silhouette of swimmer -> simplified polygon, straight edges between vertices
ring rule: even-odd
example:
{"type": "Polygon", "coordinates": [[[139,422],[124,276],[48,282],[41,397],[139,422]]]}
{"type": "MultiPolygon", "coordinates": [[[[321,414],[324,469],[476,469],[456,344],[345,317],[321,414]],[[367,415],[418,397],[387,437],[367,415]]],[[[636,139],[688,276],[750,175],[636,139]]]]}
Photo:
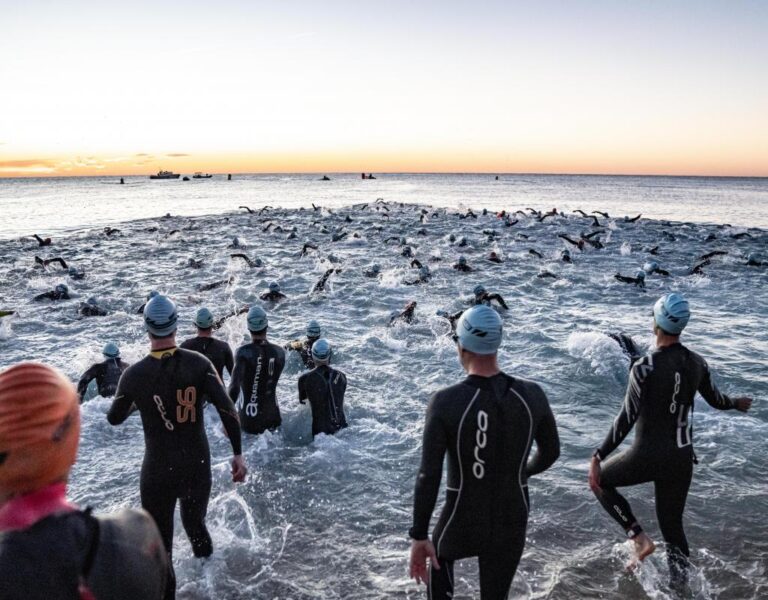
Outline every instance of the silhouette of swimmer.
{"type": "Polygon", "coordinates": [[[638,349],[633,339],[628,335],[622,332],[617,333],[611,332],[606,332],[606,335],[617,342],[621,348],[624,354],[628,356],[630,360],[630,370],[635,362],[643,356],[638,349]]]}
{"type": "Polygon", "coordinates": [[[16,311],[10,310],[0,310],[0,318],[13,315],[16,314],[16,311]]]}
{"type": "Polygon", "coordinates": [[[269,285],[269,290],[259,296],[261,300],[276,302],[288,297],[280,291],[280,285],[276,282],[271,282],[269,285]]]}
{"type": "Polygon", "coordinates": [[[456,324],[458,320],[465,311],[461,310],[455,313],[450,314],[446,311],[442,310],[437,310],[436,315],[444,318],[448,320],[450,324],[452,333],[455,333],[456,324]]]}
{"type": "Polygon", "coordinates": [[[35,262],[45,268],[53,263],[58,263],[62,269],[67,270],[69,269],[68,265],[62,258],[58,257],[47,259],[43,259],[38,256],[34,257],[35,262]]]}
{"type": "Polygon", "coordinates": [[[498,255],[495,251],[491,251],[488,256],[487,259],[488,261],[499,264],[505,262],[498,255]]]}
{"type": "Polygon", "coordinates": [[[137,314],[143,314],[147,302],[153,298],[159,295],[159,292],[156,290],[151,290],[146,297],[145,301],[137,310],[137,314]]]}
{"type": "Polygon", "coordinates": [[[83,280],[86,276],[86,272],[75,267],[68,267],[68,276],[73,280],[83,280]]]}
{"type": "Polygon", "coordinates": [[[121,230],[107,226],[108,227],[105,227],[103,231],[104,231],[105,235],[109,237],[115,234],[121,233],[121,230]]]}
{"type": "Polygon", "coordinates": [[[204,261],[201,259],[197,260],[191,257],[190,257],[185,265],[191,268],[199,269],[200,268],[204,265],[204,261]]]}
{"type": "Polygon", "coordinates": [[[655,255],[653,256],[658,255],[659,251],[659,247],[658,245],[649,249],[645,249],[645,250],[648,254],[655,255]]]}
{"type": "Polygon", "coordinates": [[[543,257],[543,255],[536,250],[534,249],[529,249],[528,252],[528,254],[535,256],[540,259],[544,258],[543,257]]]}
{"type": "Polygon", "coordinates": [[[749,266],[755,266],[759,267],[764,266],[768,266],[766,262],[761,260],[756,254],[751,253],[747,256],[747,260],[746,265],[749,266]]]}
{"type": "Polygon", "coordinates": [[[581,209],[577,209],[571,212],[576,213],[578,213],[584,217],[587,218],[593,218],[581,209]]]}
{"type": "Polygon", "coordinates": [[[537,275],[537,278],[547,278],[558,279],[558,276],[546,270],[542,270],[544,271],[540,271],[537,275]]]}
{"type": "Polygon", "coordinates": [[[399,313],[392,316],[389,322],[389,326],[391,326],[398,321],[402,321],[408,324],[411,324],[414,318],[414,312],[417,305],[417,301],[409,301],[406,305],[403,311],[399,313]]]}
{"type": "Polygon", "coordinates": [[[563,249],[560,254],[560,257],[561,261],[568,263],[573,263],[573,261],[569,251],[567,249],[563,249]]]}
{"type": "Polygon", "coordinates": [[[314,293],[326,290],[324,289],[327,282],[330,277],[334,272],[338,273],[341,272],[341,268],[331,268],[327,269],[320,279],[314,284],[312,291],[314,293]]]}
{"type": "Polygon", "coordinates": [[[716,256],[727,255],[728,253],[727,251],[717,250],[705,254],[701,256],[697,259],[699,261],[703,261],[711,258],[716,256]]]}
{"type": "Polygon", "coordinates": [[[645,278],[646,274],[644,270],[640,270],[636,272],[636,277],[631,277],[622,275],[619,273],[614,274],[614,278],[623,283],[633,284],[638,287],[645,288],[645,278]]]}
{"type": "Polygon", "coordinates": [[[730,236],[734,239],[752,238],[753,237],[750,233],[744,232],[740,232],[742,233],[737,233],[730,236]]]}
{"type": "Polygon", "coordinates": [[[250,214],[254,214],[255,212],[254,210],[247,206],[241,206],[237,207],[240,209],[244,209],[250,214]]]}
{"type": "Polygon", "coordinates": [[[57,284],[53,290],[48,292],[42,293],[34,297],[34,301],[48,300],[55,301],[62,300],[66,300],[70,299],[68,287],[64,284],[57,284]]]}
{"type": "Polygon", "coordinates": [[[46,239],[41,238],[38,234],[33,234],[33,236],[37,241],[40,247],[49,246],[51,245],[52,241],[50,237],[44,238],[46,239]]]}
{"type": "Polygon", "coordinates": [[[461,272],[470,272],[474,270],[472,267],[467,264],[467,260],[464,256],[460,256],[457,263],[456,263],[451,267],[454,269],[461,272]]]}
{"type": "Polygon", "coordinates": [[[103,308],[98,305],[98,301],[95,297],[91,297],[85,303],[81,303],[78,311],[80,315],[88,317],[93,316],[106,316],[109,314],[107,310],[103,308]]]}
{"type": "Polygon", "coordinates": [[[600,215],[606,219],[608,219],[610,218],[608,214],[608,213],[595,210],[596,211],[592,211],[592,214],[600,215]]]}
{"type": "Polygon", "coordinates": [[[209,291],[223,286],[232,284],[234,280],[233,276],[226,279],[214,282],[207,284],[202,284],[197,287],[198,291],[209,291]]]}
{"type": "Polygon", "coordinates": [[[501,295],[497,293],[489,293],[482,284],[478,284],[473,291],[474,299],[473,297],[472,304],[477,305],[484,304],[491,307],[493,301],[495,301],[499,306],[505,310],[510,309],[501,295]]]}
{"type": "Polygon", "coordinates": [[[659,267],[658,263],[654,261],[648,261],[643,266],[643,270],[649,275],[654,274],[658,274],[664,276],[669,276],[670,274],[669,272],[659,267]]]}
{"type": "Polygon", "coordinates": [[[332,180],[327,176],[325,175],[319,180],[324,181],[328,181],[332,180]]]}
{"type": "Polygon", "coordinates": [[[689,272],[689,275],[695,275],[693,274],[703,275],[703,268],[711,264],[711,260],[707,259],[700,262],[693,266],[689,272]]]}
{"type": "Polygon", "coordinates": [[[262,267],[263,263],[261,259],[257,258],[253,260],[246,255],[242,253],[234,253],[230,254],[230,258],[238,258],[243,259],[250,268],[255,268],[262,267]]]}
{"type": "Polygon", "coordinates": [[[308,252],[309,249],[316,250],[318,250],[318,246],[314,244],[306,242],[302,247],[302,249],[299,255],[301,257],[305,256],[308,252]]]}
{"type": "Polygon", "coordinates": [[[246,305],[236,310],[234,310],[227,314],[221,317],[215,321],[212,327],[215,331],[216,330],[220,329],[228,319],[249,312],[250,306],[246,305]]]}
{"type": "Polygon", "coordinates": [[[558,234],[558,237],[577,247],[581,251],[583,251],[585,243],[586,243],[584,239],[575,240],[570,237],[566,234],[558,234]]]}
{"type": "Polygon", "coordinates": [[[627,216],[624,217],[624,222],[628,223],[632,223],[637,221],[641,218],[642,214],[639,214],[635,217],[631,218],[627,216]]]}
{"type": "Polygon", "coordinates": [[[364,270],[364,276],[371,278],[375,278],[379,276],[381,272],[381,267],[377,264],[372,264],[371,266],[364,270]]]}
{"type": "Polygon", "coordinates": [[[419,268],[419,275],[418,279],[412,281],[408,281],[404,282],[404,285],[418,285],[423,284],[429,282],[432,276],[428,266],[420,265],[419,268]]]}

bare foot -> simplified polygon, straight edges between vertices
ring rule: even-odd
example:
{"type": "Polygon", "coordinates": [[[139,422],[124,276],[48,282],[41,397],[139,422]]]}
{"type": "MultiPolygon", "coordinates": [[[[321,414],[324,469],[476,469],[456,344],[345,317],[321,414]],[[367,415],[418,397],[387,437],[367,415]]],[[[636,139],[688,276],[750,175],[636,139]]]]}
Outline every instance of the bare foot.
{"type": "Polygon", "coordinates": [[[635,549],[635,558],[627,564],[627,570],[634,570],[638,565],[642,561],[648,556],[653,553],[655,549],[655,545],[646,533],[642,532],[633,539],[635,549]]]}

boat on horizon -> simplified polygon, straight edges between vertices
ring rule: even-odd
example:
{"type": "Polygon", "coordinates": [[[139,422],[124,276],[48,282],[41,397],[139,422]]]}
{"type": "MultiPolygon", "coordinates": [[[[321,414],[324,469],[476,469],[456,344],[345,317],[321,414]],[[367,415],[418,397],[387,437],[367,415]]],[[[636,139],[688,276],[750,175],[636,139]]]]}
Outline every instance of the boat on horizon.
{"type": "Polygon", "coordinates": [[[196,172],[193,176],[194,179],[213,178],[211,174],[204,174],[201,172],[196,172]]]}
{"type": "Polygon", "coordinates": [[[178,179],[180,176],[180,174],[176,174],[171,171],[160,170],[156,175],[150,175],[150,179],[178,179]]]}

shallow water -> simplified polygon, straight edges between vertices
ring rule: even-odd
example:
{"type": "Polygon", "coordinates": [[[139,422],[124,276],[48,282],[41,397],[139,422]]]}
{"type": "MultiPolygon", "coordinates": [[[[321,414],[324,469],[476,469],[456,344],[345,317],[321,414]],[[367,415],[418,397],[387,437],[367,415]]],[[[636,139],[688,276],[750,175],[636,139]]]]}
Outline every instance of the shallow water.
{"type": "MultiPolygon", "coordinates": [[[[193,334],[192,315],[203,303],[218,315],[257,298],[271,280],[278,280],[290,300],[268,308],[272,341],[283,343],[302,335],[307,319],[316,318],[336,347],[335,364],[350,377],[346,400],[349,429],[311,441],[309,409],[295,401],[299,359],[292,355],[277,390],[284,421],[281,432],[243,440],[251,475],[245,485],[232,485],[228,476],[229,447],[214,411],[208,410],[207,428],[212,447],[214,484],[208,520],[217,552],[205,563],[195,560],[177,518],[174,554],[180,598],[419,598],[425,593],[407,578],[408,531],[424,410],[430,392],[462,377],[446,322],[435,316],[436,309],[459,310],[477,282],[503,295],[509,305],[500,360],[504,371],[537,380],[547,392],[558,422],[563,454],[551,470],[531,480],[532,509],[526,551],[512,589],[514,598],[670,598],[663,551],[656,552],[636,576],[623,572],[627,551],[621,532],[594,500],[585,482],[588,457],[607,431],[622,399],[629,362],[603,331],[627,331],[646,348],[651,342],[649,310],[658,296],[673,289],[686,293],[695,311],[685,340],[708,359],[724,391],[755,396],[757,404],[749,415],[716,412],[702,401],[695,407],[695,442],[698,460],[685,518],[695,571],[691,586],[695,598],[760,598],[768,595],[768,543],[765,529],[768,428],[766,424],[768,269],[744,266],[746,253],[765,252],[768,231],[750,228],[751,237],[736,240],[731,235],[748,230],[693,223],[667,225],[646,218],[634,224],[609,219],[602,250],[575,251],[573,266],[556,261],[563,244],[556,233],[590,231],[589,221],[573,215],[543,221],[525,218],[509,229],[491,214],[461,221],[451,209],[419,224],[420,205],[375,209],[374,196],[366,210],[350,207],[324,211],[281,209],[255,215],[240,213],[120,222],[121,233],[106,237],[96,214],[89,229],[67,225],[44,255],[29,238],[0,241],[0,308],[14,307],[20,314],[0,320],[0,367],[28,358],[51,362],[75,381],[110,339],[119,343],[128,362],[138,361],[148,348],[140,317],[134,313],[150,288],[170,293],[180,305],[180,340],[193,334]],[[643,249],[659,244],[659,264],[673,273],[669,279],[650,275],[645,291],[614,281],[613,272],[632,274],[648,258],[643,249]],[[390,236],[406,236],[421,261],[438,254],[429,285],[404,286],[417,275],[390,236]],[[54,268],[34,269],[33,255],[60,256],[88,273],[83,281],[70,281],[54,268]],[[66,281],[76,298],[61,303],[33,303],[31,296],[66,281]],[[81,318],[76,314],[79,301],[94,295],[112,312],[105,318],[81,318]],[[388,317],[411,299],[418,300],[416,323],[387,328],[388,317]],[[235,235],[247,243],[246,255],[263,258],[264,268],[251,269],[229,257],[235,235]],[[698,276],[685,275],[697,256],[715,249],[727,250],[698,276]],[[310,295],[311,287],[329,265],[341,266],[323,295],[310,295]],[[463,253],[478,271],[459,275],[449,267],[463,253]],[[231,276],[233,285],[198,293],[197,286],[231,276]],[[376,281],[361,273],[372,262],[380,263],[384,274],[376,281]],[[468,246],[460,249],[448,241],[449,232],[468,237],[468,246]],[[298,258],[303,241],[317,242],[320,250],[298,258]],[[500,266],[482,259],[493,249],[506,259],[500,266]],[[331,232],[344,227],[351,235],[332,244],[331,232]],[[543,267],[559,275],[557,280],[536,278],[543,267]],[[200,270],[185,266],[189,257],[205,260],[200,270]],[[269,221],[285,229],[280,233],[263,231],[269,221]],[[530,247],[545,255],[543,261],[527,254],[530,247]],[[484,229],[499,233],[491,243],[484,229]],[[298,238],[285,239],[293,226],[298,238]]],[[[105,421],[109,401],[96,397],[83,406],[82,444],[70,487],[76,501],[104,510],[139,505],[138,478],[144,441],[138,416],[115,429],[105,421]]],[[[639,486],[627,494],[639,518],[658,540],[651,486],[639,486]]],[[[477,596],[476,563],[468,560],[458,566],[456,599],[477,596]]],[[[218,334],[235,347],[245,340],[244,316],[229,320],[218,334]]],[[[548,210],[552,200],[526,197],[522,204],[548,210]]],[[[484,206],[485,197],[465,197],[466,205],[484,206]]],[[[704,203],[702,214],[722,212],[722,208],[704,203]]]]}

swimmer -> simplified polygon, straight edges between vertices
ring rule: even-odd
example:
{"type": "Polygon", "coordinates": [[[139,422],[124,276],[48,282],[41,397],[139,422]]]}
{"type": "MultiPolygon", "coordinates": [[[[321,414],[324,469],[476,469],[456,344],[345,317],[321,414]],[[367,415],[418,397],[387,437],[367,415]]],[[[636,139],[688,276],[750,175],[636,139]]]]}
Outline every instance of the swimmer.
{"type": "Polygon", "coordinates": [[[196,313],[194,321],[197,331],[197,336],[186,340],[180,344],[180,348],[197,352],[208,358],[214,366],[219,378],[223,380],[225,368],[231,378],[234,362],[232,350],[227,342],[215,338],[211,335],[215,324],[213,315],[208,308],[202,307],[196,313]]]}
{"type": "Polygon", "coordinates": [[[558,279],[558,276],[551,272],[547,270],[542,270],[537,274],[537,278],[545,278],[558,279]]]}
{"type": "Polygon", "coordinates": [[[312,293],[317,293],[325,290],[325,286],[328,280],[333,273],[340,273],[342,269],[338,268],[331,268],[327,269],[320,279],[316,282],[312,289],[312,293]]]}
{"type": "Polygon", "coordinates": [[[693,275],[695,274],[700,275],[704,275],[703,270],[704,267],[710,265],[711,263],[710,259],[706,259],[694,265],[689,272],[689,275],[693,275]]]}
{"type": "Polygon", "coordinates": [[[285,353],[283,349],[267,340],[268,320],[266,312],[259,306],[250,307],[247,317],[247,327],[250,334],[251,342],[238,348],[235,357],[235,365],[229,387],[229,396],[236,405],[242,392],[243,401],[239,409],[240,421],[244,432],[252,434],[260,434],[268,430],[273,431],[281,425],[282,420],[276,396],[276,387],[285,364],[285,353]]]}
{"type": "Polygon", "coordinates": [[[402,321],[408,324],[412,323],[415,316],[414,312],[417,305],[417,301],[409,301],[402,312],[395,314],[390,318],[389,325],[390,326],[394,325],[397,321],[402,321]]]}
{"type": "Polygon", "coordinates": [[[502,339],[502,320],[495,311],[485,306],[475,306],[465,312],[457,324],[459,361],[468,376],[458,384],[439,390],[431,396],[426,414],[419,472],[416,478],[411,536],[410,575],[418,582],[428,583],[430,600],[453,599],[453,566],[455,560],[477,556],[480,567],[480,598],[506,598],[524,549],[529,510],[528,479],[548,469],[558,459],[560,448],[557,427],[545,393],[533,382],[508,375],[499,369],[497,355],[502,339]],[[428,529],[438,494],[446,455],[448,464],[445,503],[430,540],[428,529]],[[534,441],[536,445],[536,455],[528,458],[534,441]]]}
{"type": "Polygon", "coordinates": [[[467,260],[464,256],[460,256],[457,263],[452,266],[453,269],[462,272],[470,272],[475,270],[467,264],[467,260]]]}
{"type": "Polygon", "coordinates": [[[197,289],[202,292],[203,291],[209,291],[220,287],[227,286],[232,284],[234,280],[234,275],[226,279],[214,282],[207,284],[200,284],[197,289]]]}
{"type": "Polygon", "coordinates": [[[110,312],[98,305],[98,300],[94,297],[89,297],[86,302],[80,304],[78,311],[80,315],[88,317],[95,316],[107,316],[110,312]]]}
{"type": "Polygon", "coordinates": [[[412,258],[413,256],[413,252],[411,247],[409,246],[405,246],[401,252],[401,255],[406,258],[412,258]]]}
{"type": "Polygon", "coordinates": [[[37,256],[34,257],[35,262],[45,268],[53,263],[58,263],[63,270],[68,270],[68,266],[66,262],[62,258],[58,257],[47,259],[43,259],[37,256]]]}
{"type": "Polygon", "coordinates": [[[233,238],[232,243],[227,247],[236,249],[245,248],[247,247],[247,244],[240,238],[236,236],[236,237],[233,238]]]}
{"type": "Polygon", "coordinates": [[[636,344],[630,336],[621,332],[617,333],[609,332],[605,334],[618,343],[623,353],[629,357],[630,361],[630,369],[636,361],[640,359],[642,355],[637,348],[636,344]]]}
{"type": "Polygon", "coordinates": [[[276,302],[286,298],[287,296],[280,291],[280,285],[275,281],[269,283],[268,291],[260,295],[260,299],[266,301],[276,302]]]}
{"type": "Polygon", "coordinates": [[[747,238],[751,238],[753,237],[750,233],[746,232],[742,232],[734,234],[731,237],[738,240],[740,239],[747,238]]]}
{"type": "Polygon", "coordinates": [[[585,244],[585,240],[582,239],[576,240],[573,239],[566,234],[558,234],[558,237],[577,247],[581,251],[583,252],[585,244]]]}
{"type": "Polygon", "coordinates": [[[159,532],[151,516],[142,510],[126,509],[110,514],[93,514],[90,508],[83,510],[66,497],[68,480],[76,459],[82,421],[75,388],[62,374],[43,364],[21,363],[5,369],[0,375],[0,446],[3,460],[0,466],[0,597],[6,600],[90,599],[135,600],[159,600],[165,588],[168,565],[159,532]]]}
{"type": "Polygon", "coordinates": [[[411,261],[410,266],[412,268],[420,268],[422,267],[422,263],[417,259],[415,258],[411,261]]]}
{"type": "Polygon", "coordinates": [[[616,489],[653,481],[655,487],[656,511],[663,538],[669,546],[667,557],[673,586],[684,585],[687,579],[689,548],[683,528],[683,513],[695,462],[691,425],[694,397],[698,392],[710,406],[718,410],[736,410],[747,413],[753,401],[747,397],[731,398],[719,391],[713,382],[706,360],[680,343],[680,335],[690,319],[689,303],[679,294],[671,293],[660,298],[653,307],[656,350],[635,363],[620,411],[601,446],[594,452],[589,469],[589,485],[604,508],[619,524],[634,543],[636,564],[654,551],[655,545],[634,516],[627,500],[616,489]],[[632,447],[617,456],[606,460],[628,435],[636,422],[637,428],[632,447]]]}
{"type": "Polygon", "coordinates": [[[459,247],[466,247],[468,244],[466,237],[462,236],[458,241],[456,245],[459,247]]]}
{"type": "Polygon", "coordinates": [[[68,267],[68,276],[73,280],[83,280],[86,276],[86,271],[82,270],[75,267],[68,267]]]}
{"type": "Polygon", "coordinates": [[[637,287],[645,288],[645,280],[646,272],[643,270],[638,270],[635,277],[623,276],[617,272],[614,276],[614,278],[621,282],[626,283],[633,284],[637,287]]]}
{"type": "Polygon", "coordinates": [[[512,220],[511,217],[508,217],[504,219],[504,226],[509,227],[513,226],[519,222],[519,220],[517,219],[512,220]]]}
{"type": "Polygon", "coordinates": [[[302,249],[299,255],[301,257],[307,255],[310,249],[314,250],[318,250],[318,246],[314,244],[310,243],[305,243],[302,247],[302,249]]]}
{"type": "Polygon", "coordinates": [[[563,249],[560,254],[560,261],[568,263],[573,263],[572,258],[569,250],[565,249],[563,249]]]}
{"type": "Polygon", "coordinates": [[[670,274],[667,270],[661,269],[656,261],[649,261],[643,264],[643,269],[648,275],[657,274],[664,276],[669,276],[670,274]]]}
{"type": "Polygon", "coordinates": [[[104,398],[113,397],[117,389],[118,383],[122,374],[130,364],[121,360],[119,347],[115,343],[109,342],[104,347],[102,351],[105,360],[99,363],[94,364],[83,374],[78,383],[77,388],[80,404],[84,401],[85,396],[88,386],[92,380],[96,379],[98,394],[104,398]]]}
{"type": "Polygon", "coordinates": [[[746,266],[754,266],[758,267],[763,266],[768,266],[766,262],[761,260],[756,254],[750,253],[747,257],[746,266]]]}
{"type": "Polygon", "coordinates": [[[372,278],[378,278],[381,272],[381,269],[379,265],[374,263],[369,267],[365,269],[363,273],[367,277],[372,278]]]}
{"type": "Polygon", "coordinates": [[[345,231],[334,233],[332,235],[332,242],[336,242],[342,240],[348,236],[349,232],[345,231]]]}
{"type": "Polygon", "coordinates": [[[494,300],[499,306],[505,310],[508,310],[508,306],[499,293],[489,293],[482,284],[479,284],[474,287],[473,293],[474,297],[472,301],[474,305],[485,304],[483,305],[491,306],[494,300]]]}
{"type": "Polygon", "coordinates": [[[707,260],[716,256],[721,256],[726,255],[729,253],[727,251],[717,250],[705,254],[701,256],[696,260],[701,261],[707,260]]]}
{"type": "Polygon", "coordinates": [[[57,284],[53,290],[48,292],[42,293],[38,295],[33,298],[34,301],[39,301],[47,299],[53,301],[66,300],[70,299],[68,286],[65,284],[57,284]]]}
{"type": "Polygon", "coordinates": [[[418,285],[422,284],[427,283],[431,280],[432,275],[430,270],[428,266],[424,265],[420,265],[418,270],[419,274],[418,279],[411,281],[407,281],[403,283],[406,285],[418,285]]]}
{"type": "Polygon", "coordinates": [[[584,211],[580,209],[577,209],[571,212],[576,213],[577,213],[584,217],[585,218],[593,218],[584,211]]]}
{"type": "Polygon", "coordinates": [[[201,260],[197,260],[191,257],[187,260],[186,266],[191,268],[198,269],[204,266],[204,260],[200,259],[201,260]]]}
{"type": "Polygon", "coordinates": [[[245,261],[249,268],[259,268],[263,266],[263,263],[261,259],[257,257],[256,259],[252,260],[246,255],[242,253],[234,253],[230,254],[230,258],[239,258],[245,261]]]}
{"type": "Polygon", "coordinates": [[[596,211],[592,211],[592,215],[593,214],[599,215],[606,219],[608,219],[610,218],[608,213],[595,210],[596,211]]]}
{"type": "Polygon", "coordinates": [[[247,313],[250,307],[246,305],[238,309],[230,311],[231,312],[227,314],[214,321],[213,330],[217,330],[221,328],[228,319],[242,314],[247,313]]]}
{"type": "Polygon", "coordinates": [[[637,221],[641,218],[642,214],[639,214],[635,217],[631,218],[627,216],[624,217],[624,222],[629,223],[633,223],[637,221]]]}
{"type": "Polygon", "coordinates": [[[153,298],[159,295],[159,292],[155,290],[151,290],[148,294],[146,298],[146,302],[140,306],[137,310],[137,314],[143,314],[145,308],[147,303],[153,298]]]}
{"type": "Polygon", "coordinates": [[[106,236],[109,237],[116,234],[121,233],[121,230],[107,226],[103,230],[106,236]]]}
{"type": "Polygon", "coordinates": [[[294,340],[285,346],[285,350],[298,352],[302,361],[306,368],[310,369],[314,368],[314,364],[311,353],[312,345],[318,340],[322,334],[322,329],[318,322],[314,319],[309,321],[306,330],[306,338],[303,340],[294,340]]]}
{"type": "Polygon", "coordinates": [[[213,551],[213,544],[205,520],[211,489],[211,463],[202,402],[203,396],[216,408],[232,447],[232,481],[244,482],[247,472],[241,449],[241,433],[236,411],[212,363],[202,354],[176,347],[177,307],[168,297],[157,295],[147,302],[144,312],[144,320],[150,343],[150,353],[137,363],[127,368],[120,379],[115,398],[107,414],[107,419],[111,425],[121,425],[136,409],[140,413],[144,432],[145,454],[141,469],[140,490],[142,507],[152,515],[160,531],[169,560],[170,582],[165,595],[166,600],[175,598],[175,580],[172,557],[175,505],[180,502],[182,521],[195,557],[209,557],[213,551]]]}
{"type": "Polygon", "coordinates": [[[654,255],[658,255],[659,250],[659,246],[658,245],[648,249],[644,250],[649,254],[654,255]]]}
{"type": "Polygon", "coordinates": [[[38,234],[33,234],[33,236],[37,241],[40,247],[50,246],[52,242],[51,238],[50,237],[44,238],[46,239],[41,238],[38,234]]]}
{"type": "Polygon", "coordinates": [[[529,249],[528,252],[529,255],[535,256],[540,259],[543,259],[543,255],[541,253],[534,249],[529,249]]]}
{"type": "Polygon", "coordinates": [[[298,389],[299,401],[302,405],[309,399],[312,415],[312,437],[321,434],[331,435],[348,426],[344,412],[344,397],[347,385],[346,376],[341,372],[329,366],[332,354],[332,347],[326,338],[319,338],[312,347],[311,355],[315,368],[307,373],[302,374],[298,380],[298,389]]]}
{"type": "Polygon", "coordinates": [[[486,259],[490,262],[497,263],[495,264],[500,264],[504,262],[498,255],[495,251],[491,251],[486,259]]]}
{"type": "Polygon", "coordinates": [[[254,214],[255,211],[247,206],[240,206],[237,208],[241,209],[245,209],[249,214],[254,214]]]}

